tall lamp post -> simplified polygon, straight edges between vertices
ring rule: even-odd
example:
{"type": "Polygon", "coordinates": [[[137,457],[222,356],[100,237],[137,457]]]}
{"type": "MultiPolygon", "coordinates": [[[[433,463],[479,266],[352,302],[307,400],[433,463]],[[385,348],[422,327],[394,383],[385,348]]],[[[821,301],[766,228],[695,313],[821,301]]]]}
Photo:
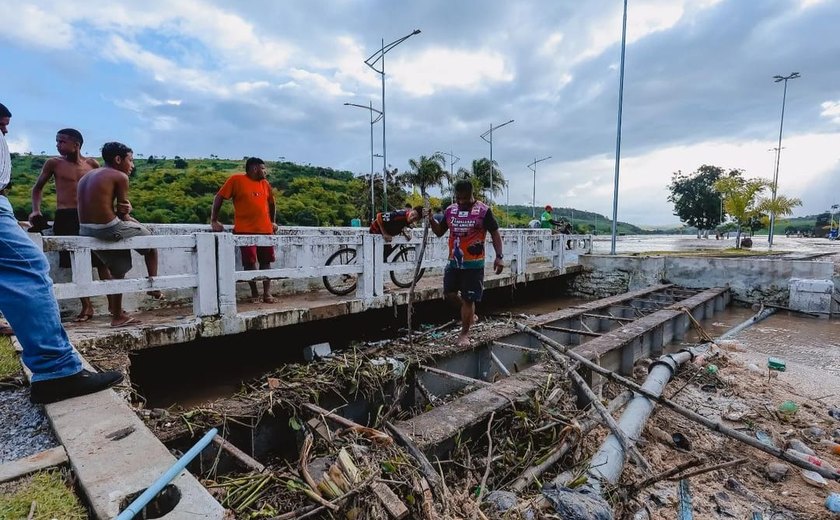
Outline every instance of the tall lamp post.
{"type": "Polygon", "coordinates": [[[449,157],[450,172],[450,176],[448,180],[450,191],[450,197],[451,195],[452,180],[454,177],[454,165],[461,159],[451,151],[449,152],[437,151],[434,153],[443,155],[449,157]]]}
{"type": "Polygon", "coordinates": [[[535,201],[536,185],[536,166],[537,164],[546,160],[551,159],[551,156],[548,156],[541,159],[536,159],[531,163],[526,166],[533,171],[533,183],[532,206],[532,218],[536,218],[536,205],[535,201]]]}
{"type": "MultiPolygon", "coordinates": [[[[773,77],[775,83],[784,81],[783,98],[781,113],[780,126],[778,145],[776,153],[776,160],[772,190],[772,201],[775,203],[777,194],[777,190],[781,149],[783,125],[786,99],[787,82],[792,79],[796,79],[800,77],[799,72],[794,72],[786,76],[777,75],[773,77]]],[[[773,238],[775,230],[775,204],[771,209],[770,221],[769,248],[773,246],[773,238]]]]}
{"type": "Polygon", "coordinates": [[[496,130],[514,122],[514,120],[512,119],[504,123],[496,126],[491,123],[488,131],[480,135],[480,138],[489,143],[490,149],[490,192],[491,206],[494,195],[493,188],[494,169],[493,156],[493,132],[496,130]]]}
{"type": "Polygon", "coordinates": [[[386,45],[383,37],[381,48],[365,60],[364,63],[381,76],[381,89],[382,95],[381,106],[382,132],[383,179],[384,197],[384,210],[388,211],[387,190],[387,179],[388,175],[387,168],[386,136],[385,113],[385,54],[395,47],[409,38],[422,32],[416,28],[413,32],[386,45]],[[379,70],[376,64],[381,61],[379,70]]]}
{"type": "Polygon", "coordinates": [[[617,213],[618,205],[619,183],[620,159],[621,133],[624,77],[627,18],[627,11],[628,1],[624,0],[623,7],[623,23],[621,44],[620,73],[619,91],[617,125],[614,186],[613,207],[611,235],[611,255],[616,255],[617,213]]]}
{"type": "Polygon", "coordinates": [[[370,115],[370,149],[371,157],[370,180],[371,212],[371,223],[376,217],[374,186],[374,138],[373,127],[375,123],[382,119],[384,114],[380,111],[372,107],[372,101],[370,101],[368,106],[352,103],[344,103],[345,106],[349,106],[361,108],[369,111],[370,115]]]}

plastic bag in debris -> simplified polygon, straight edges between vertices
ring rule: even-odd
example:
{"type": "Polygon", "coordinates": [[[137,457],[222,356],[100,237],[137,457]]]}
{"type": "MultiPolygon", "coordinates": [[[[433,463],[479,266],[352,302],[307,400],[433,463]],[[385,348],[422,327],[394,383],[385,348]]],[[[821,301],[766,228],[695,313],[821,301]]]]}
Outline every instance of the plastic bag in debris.
{"type": "Polygon", "coordinates": [[[370,360],[370,364],[376,366],[386,365],[390,365],[393,373],[397,375],[402,375],[405,371],[406,367],[405,363],[392,357],[387,357],[383,358],[378,358],[370,360]]]}
{"type": "Polygon", "coordinates": [[[587,486],[575,489],[547,486],[542,489],[543,495],[549,500],[557,513],[565,520],[614,520],[613,514],[610,505],[597,493],[587,486]]]}

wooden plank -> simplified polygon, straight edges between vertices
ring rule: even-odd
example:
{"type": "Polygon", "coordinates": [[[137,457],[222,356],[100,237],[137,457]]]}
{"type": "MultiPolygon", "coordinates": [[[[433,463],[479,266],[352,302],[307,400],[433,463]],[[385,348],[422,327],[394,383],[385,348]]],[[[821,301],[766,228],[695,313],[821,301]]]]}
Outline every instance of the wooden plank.
{"type": "Polygon", "coordinates": [[[386,509],[392,518],[399,520],[406,517],[410,511],[393,491],[385,483],[378,481],[370,485],[371,489],[386,509]]]}
{"type": "Polygon", "coordinates": [[[436,375],[468,384],[473,384],[481,386],[492,386],[492,383],[451,372],[423,365],[419,365],[418,368],[426,372],[436,375]]]}
{"type": "Polygon", "coordinates": [[[261,473],[265,471],[266,467],[223,438],[218,434],[211,440],[213,442],[251,470],[261,473]]]}
{"type": "Polygon", "coordinates": [[[601,319],[610,320],[618,322],[633,322],[637,318],[627,318],[612,316],[596,314],[589,313],[585,313],[581,316],[586,317],[601,319]]]}
{"type": "Polygon", "coordinates": [[[58,446],[21,459],[0,465],[0,483],[10,481],[41,470],[67,463],[69,460],[63,446],[58,446]]]}

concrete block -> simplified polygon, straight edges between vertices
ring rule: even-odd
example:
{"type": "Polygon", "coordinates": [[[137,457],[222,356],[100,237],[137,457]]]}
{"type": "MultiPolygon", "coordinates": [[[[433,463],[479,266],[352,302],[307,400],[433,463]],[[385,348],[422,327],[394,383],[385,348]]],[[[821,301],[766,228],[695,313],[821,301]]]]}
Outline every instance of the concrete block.
{"type": "Polygon", "coordinates": [[[311,362],[317,359],[326,357],[330,355],[332,351],[329,342],[325,343],[320,343],[307,346],[304,349],[304,357],[307,362],[311,362]]]}
{"type": "Polygon", "coordinates": [[[792,309],[819,314],[830,314],[832,307],[832,297],[834,290],[834,283],[830,280],[800,279],[795,278],[790,280],[789,290],[790,294],[789,301],[789,305],[792,309]]]}

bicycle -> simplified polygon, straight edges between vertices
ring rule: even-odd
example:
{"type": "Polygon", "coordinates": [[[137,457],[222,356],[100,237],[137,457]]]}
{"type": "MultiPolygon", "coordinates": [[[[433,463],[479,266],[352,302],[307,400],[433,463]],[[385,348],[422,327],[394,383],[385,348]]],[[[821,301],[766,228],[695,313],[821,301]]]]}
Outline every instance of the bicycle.
{"type": "MultiPolygon", "coordinates": [[[[336,296],[344,296],[356,290],[358,274],[340,274],[342,275],[322,276],[323,282],[327,290],[336,296]]],[[[416,245],[399,245],[393,246],[385,243],[384,258],[385,263],[404,262],[416,263],[416,245]]],[[[338,265],[355,265],[357,256],[356,249],[348,247],[338,250],[330,256],[326,262],[325,266],[338,265]]],[[[390,271],[390,279],[397,286],[401,288],[410,288],[412,284],[412,270],[390,271]]],[[[416,281],[420,280],[424,274],[426,268],[421,268],[418,273],[416,281]]]]}

